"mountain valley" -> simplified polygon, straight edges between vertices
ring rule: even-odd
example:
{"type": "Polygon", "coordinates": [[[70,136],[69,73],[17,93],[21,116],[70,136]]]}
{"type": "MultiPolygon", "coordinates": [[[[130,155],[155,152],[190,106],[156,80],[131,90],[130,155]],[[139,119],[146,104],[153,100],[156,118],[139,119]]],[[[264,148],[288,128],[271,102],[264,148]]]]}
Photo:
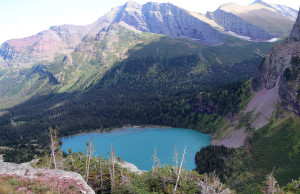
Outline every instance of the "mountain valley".
{"type": "Polygon", "coordinates": [[[40,156],[49,151],[49,127],[58,127],[59,137],[94,131],[105,131],[128,126],[168,126],[193,129],[212,135],[212,146],[197,153],[195,161],[204,166],[195,170],[202,173],[216,172],[224,183],[238,192],[255,193],[272,169],[281,187],[300,176],[299,164],[300,160],[299,144],[300,136],[300,75],[300,14],[295,10],[286,6],[271,4],[258,0],[248,6],[231,3],[220,6],[217,10],[203,14],[192,12],[169,3],[161,3],[149,2],[143,5],[130,1],[121,6],[113,8],[94,23],[84,26],[69,25],[53,26],[48,29],[30,37],[8,40],[0,46],[0,146],[7,149],[0,149],[5,161],[21,163],[32,160],[35,154],[40,156]],[[210,162],[215,159],[219,162],[213,170],[210,162]],[[228,148],[217,148],[222,145],[228,148]],[[226,156],[219,156],[224,152],[226,156]]]}

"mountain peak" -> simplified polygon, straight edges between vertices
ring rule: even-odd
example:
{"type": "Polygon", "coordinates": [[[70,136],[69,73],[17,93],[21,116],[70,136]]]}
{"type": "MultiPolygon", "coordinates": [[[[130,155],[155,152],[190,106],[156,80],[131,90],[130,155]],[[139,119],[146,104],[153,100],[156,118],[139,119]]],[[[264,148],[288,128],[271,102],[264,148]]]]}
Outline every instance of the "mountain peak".
{"type": "Polygon", "coordinates": [[[298,16],[294,25],[291,32],[289,39],[293,41],[300,41],[300,10],[298,13],[298,16]]]}
{"type": "Polygon", "coordinates": [[[126,8],[136,8],[141,6],[141,5],[135,2],[130,0],[131,1],[127,1],[125,4],[126,8]]]}
{"type": "Polygon", "coordinates": [[[266,3],[261,0],[256,0],[251,4],[262,3],[266,3]]]}
{"type": "Polygon", "coordinates": [[[259,4],[270,7],[270,4],[267,3],[262,0],[256,0],[252,3],[250,4],[259,4]]]}

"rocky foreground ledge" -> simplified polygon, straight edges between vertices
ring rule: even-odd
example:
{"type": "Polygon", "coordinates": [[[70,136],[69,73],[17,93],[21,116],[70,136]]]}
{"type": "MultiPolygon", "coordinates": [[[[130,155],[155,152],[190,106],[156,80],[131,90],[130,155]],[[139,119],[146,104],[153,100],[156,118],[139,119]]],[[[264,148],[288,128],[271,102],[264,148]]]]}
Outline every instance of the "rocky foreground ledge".
{"type": "Polygon", "coordinates": [[[30,163],[25,163],[19,164],[3,162],[0,157],[0,176],[14,176],[19,178],[30,179],[36,180],[41,182],[46,185],[52,186],[59,189],[64,190],[64,188],[69,188],[70,186],[74,186],[82,193],[91,194],[95,193],[90,186],[86,183],[81,175],[77,173],[51,169],[41,168],[34,168],[30,166],[30,163]]]}

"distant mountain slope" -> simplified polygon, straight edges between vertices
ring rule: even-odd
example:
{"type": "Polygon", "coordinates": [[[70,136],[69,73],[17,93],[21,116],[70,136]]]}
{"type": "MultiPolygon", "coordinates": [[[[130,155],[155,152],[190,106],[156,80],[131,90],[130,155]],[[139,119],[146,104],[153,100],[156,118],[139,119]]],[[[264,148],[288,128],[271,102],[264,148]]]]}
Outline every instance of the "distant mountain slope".
{"type": "Polygon", "coordinates": [[[233,3],[229,3],[221,6],[215,11],[211,13],[208,12],[206,15],[215,21],[221,26],[223,26],[226,31],[230,31],[235,33],[238,35],[245,36],[257,41],[264,41],[269,40],[274,38],[278,38],[286,36],[290,33],[294,20],[289,17],[285,16],[289,13],[294,14],[296,10],[289,12],[282,12],[282,10],[275,9],[274,7],[265,3],[261,1],[257,1],[252,4],[244,6],[233,3]]]}
{"type": "Polygon", "coordinates": [[[291,9],[277,6],[276,9],[262,2],[257,2],[247,6],[242,6],[235,4],[227,4],[222,6],[214,12],[203,15],[189,11],[168,3],[158,3],[150,2],[143,5],[130,1],[121,6],[116,7],[106,14],[90,25],[84,26],[64,25],[51,27],[50,29],[29,37],[18,39],[8,40],[0,46],[0,55],[2,62],[0,60],[0,67],[4,67],[32,66],[35,62],[43,60],[51,60],[61,54],[68,54],[74,51],[77,45],[84,42],[101,39],[106,33],[111,25],[118,24],[128,29],[177,37],[187,37],[204,44],[213,45],[223,44],[225,39],[226,34],[231,35],[235,33],[237,37],[244,36],[251,40],[258,41],[266,41],[282,37],[290,32],[293,22],[291,18],[295,12],[291,9]]]}
{"type": "Polygon", "coordinates": [[[72,52],[77,44],[79,44],[82,40],[82,39],[90,29],[93,25],[84,26],[64,25],[59,26],[53,26],[48,30],[43,31],[35,35],[25,38],[8,40],[0,46],[0,55],[5,61],[8,66],[25,66],[41,60],[50,60],[54,58],[57,54],[66,54],[72,52]]]}
{"type": "Polygon", "coordinates": [[[252,3],[253,4],[258,4],[258,3],[272,8],[274,9],[283,15],[288,17],[294,21],[296,20],[298,11],[294,9],[284,5],[276,4],[270,4],[263,2],[265,1],[259,0],[257,0],[252,3]]]}
{"type": "Polygon", "coordinates": [[[200,20],[199,17],[195,17],[196,14],[170,4],[147,3],[143,5],[130,1],[122,6],[114,8],[91,25],[83,26],[64,25],[60,26],[54,26],[47,30],[39,33],[30,37],[18,39],[9,40],[2,44],[0,48],[0,55],[6,62],[8,66],[19,66],[30,65],[40,60],[48,60],[52,59],[58,54],[66,54],[72,52],[79,43],[83,40],[96,39],[104,35],[108,28],[115,23],[119,24],[131,30],[135,29],[144,32],[149,32],[173,36],[182,36],[191,38],[203,43],[210,44],[219,44],[223,42],[224,38],[224,34],[216,29],[214,25],[207,23],[208,19],[200,20]]]}

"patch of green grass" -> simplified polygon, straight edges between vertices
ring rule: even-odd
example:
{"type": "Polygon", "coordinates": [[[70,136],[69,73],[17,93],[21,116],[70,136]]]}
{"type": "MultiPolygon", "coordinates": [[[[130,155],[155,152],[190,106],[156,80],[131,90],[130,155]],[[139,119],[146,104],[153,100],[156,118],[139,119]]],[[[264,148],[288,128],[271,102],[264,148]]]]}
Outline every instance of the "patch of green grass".
{"type": "Polygon", "coordinates": [[[291,113],[284,118],[273,121],[274,122],[254,132],[253,136],[249,141],[249,145],[240,149],[238,154],[236,156],[236,162],[240,165],[234,164],[236,174],[231,177],[232,178],[228,180],[239,191],[247,190],[249,193],[253,192],[256,187],[262,183],[266,175],[272,172],[274,167],[274,175],[280,185],[285,185],[293,179],[297,179],[300,175],[300,118],[291,113]],[[234,184],[237,180],[240,184],[234,184]]]}

